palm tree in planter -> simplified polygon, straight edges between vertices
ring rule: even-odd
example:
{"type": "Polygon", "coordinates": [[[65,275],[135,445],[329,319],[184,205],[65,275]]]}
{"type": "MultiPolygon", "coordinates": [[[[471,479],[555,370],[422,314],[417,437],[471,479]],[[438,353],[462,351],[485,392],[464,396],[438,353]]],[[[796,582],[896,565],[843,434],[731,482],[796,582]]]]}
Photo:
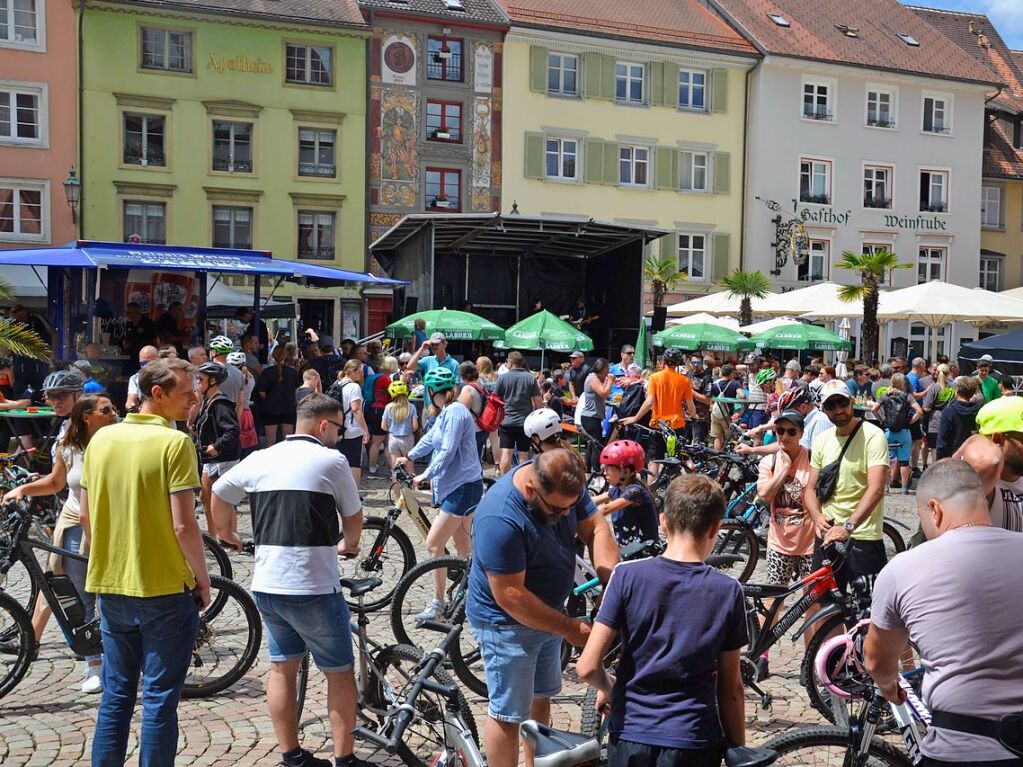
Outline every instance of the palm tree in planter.
{"type": "Polygon", "coordinates": [[[911,264],[899,262],[898,257],[886,249],[879,249],[866,254],[849,251],[844,251],[837,267],[858,272],[862,283],[858,285],[843,286],[839,292],[840,300],[848,302],[862,301],[863,309],[861,336],[861,358],[868,364],[875,365],[878,360],[879,326],[877,317],[879,300],[879,287],[890,270],[907,268],[911,268],[911,264]]]}
{"type": "Polygon", "coordinates": [[[643,277],[650,282],[653,295],[653,305],[655,309],[663,305],[665,296],[677,284],[686,279],[685,273],[679,272],[677,268],[677,262],[670,258],[660,258],[649,254],[644,261],[643,277]]]}
{"type": "Polygon", "coordinates": [[[752,324],[752,298],[763,299],[769,294],[772,286],[770,279],[759,270],[751,272],[736,269],[731,273],[720,279],[720,286],[728,291],[732,297],[737,296],[741,298],[739,324],[741,328],[752,324]]]}

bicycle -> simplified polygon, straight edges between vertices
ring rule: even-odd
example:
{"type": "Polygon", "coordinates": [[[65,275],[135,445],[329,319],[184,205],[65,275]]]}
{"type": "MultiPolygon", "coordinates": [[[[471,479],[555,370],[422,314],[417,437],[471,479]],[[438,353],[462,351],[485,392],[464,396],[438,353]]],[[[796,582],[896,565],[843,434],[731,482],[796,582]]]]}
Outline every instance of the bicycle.
{"type": "MultiPolygon", "coordinates": [[[[240,679],[254,663],[262,639],[262,627],[254,602],[239,584],[211,575],[211,606],[199,615],[199,629],[182,695],[187,698],[212,696],[228,688],[240,679]]],[[[102,644],[98,618],[85,621],[85,608],[76,588],[69,578],[44,571],[33,552],[38,550],[85,562],[87,557],[29,537],[33,514],[29,503],[8,502],[0,510],[0,575],[5,575],[17,561],[28,571],[34,593],[43,595],[74,654],[85,656],[102,654],[102,644]]],[[[38,652],[29,612],[8,591],[0,590],[0,698],[8,694],[21,681],[38,652]]]]}

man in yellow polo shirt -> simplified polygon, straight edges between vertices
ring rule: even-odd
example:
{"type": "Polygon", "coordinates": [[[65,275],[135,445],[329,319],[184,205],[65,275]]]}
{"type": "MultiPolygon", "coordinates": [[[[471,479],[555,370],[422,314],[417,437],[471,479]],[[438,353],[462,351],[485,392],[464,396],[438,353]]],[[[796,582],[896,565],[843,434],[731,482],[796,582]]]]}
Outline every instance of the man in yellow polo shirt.
{"type": "Polygon", "coordinates": [[[123,423],[108,427],[91,440],[84,457],[81,485],[81,524],[91,543],[86,589],[98,595],[104,657],[103,694],[98,713],[92,749],[92,767],[123,766],[140,675],[142,679],[143,713],[139,753],[140,763],[152,767],[173,766],[178,742],[177,707],[198,629],[198,613],[210,602],[210,580],[206,569],[202,539],[194,512],[194,491],[200,486],[195,449],[189,436],[170,427],[169,421],[184,420],[195,402],[194,367],[183,360],[171,359],[152,363],[141,370],[139,382],[143,400],[138,414],[128,414],[123,423]]]}

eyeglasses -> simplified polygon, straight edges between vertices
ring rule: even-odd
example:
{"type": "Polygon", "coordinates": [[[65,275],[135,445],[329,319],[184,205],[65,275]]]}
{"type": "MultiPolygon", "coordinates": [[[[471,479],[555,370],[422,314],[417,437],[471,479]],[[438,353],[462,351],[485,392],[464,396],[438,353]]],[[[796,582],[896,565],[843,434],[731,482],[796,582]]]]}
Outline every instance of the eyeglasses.
{"type": "Polygon", "coordinates": [[[776,435],[780,437],[783,436],[797,436],[800,431],[797,427],[785,428],[776,426],[775,429],[776,435]]]}
{"type": "Polygon", "coordinates": [[[328,423],[338,428],[339,432],[340,431],[344,430],[344,425],[330,419],[323,419],[328,423]]]}
{"type": "Polygon", "coordinates": [[[847,407],[851,404],[851,400],[849,398],[839,397],[835,397],[827,400],[823,405],[825,410],[830,410],[843,408],[847,407]]]}
{"type": "Polygon", "coordinates": [[[570,505],[562,507],[551,505],[544,495],[539,490],[535,490],[536,493],[550,513],[560,516],[563,516],[570,512],[578,503],[581,497],[572,502],[570,505]]]}
{"type": "Polygon", "coordinates": [[[98,409],[98,412],[104,415],[116,414],[117,412],[116,408],[109,406],[104,406],[98,409]]]}

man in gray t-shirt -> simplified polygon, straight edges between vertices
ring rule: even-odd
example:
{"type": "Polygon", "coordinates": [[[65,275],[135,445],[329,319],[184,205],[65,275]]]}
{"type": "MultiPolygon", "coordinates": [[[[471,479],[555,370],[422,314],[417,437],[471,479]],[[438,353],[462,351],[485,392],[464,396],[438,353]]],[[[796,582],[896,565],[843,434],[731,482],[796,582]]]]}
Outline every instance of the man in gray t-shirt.
{"type": "Polygon", "coordinates": [[[511,351],[507,358],[508,372],[498,377],[494,394],[505,402],[505,417],[499,429],[501,455],[499,464],[502,475],[506,473],[512,468],[513,451],[519,451],[519,464],[527,461],[530,443],[523,429],[526,416],[535,409],[541,407],[542,400],[536,380],[532,373],[524,369],[524,358],[520,351],[511,351]]]}
{"type": "Polygon", "coordinates": [[[871,624],[864,648],[866,666],[888,701],[898,701],[902,694],[897,685],[901,656],[909,638],[919,650],[924,666],[923,700],[936,718],[922,742],[923,764],[985,764],[1017,757],[993,738],[966,733],[941,724],[940,712],[970,716],[993,721],[1023,709],[1023,613],[1018,609],[1020,585],[1023,581],[1023,551],[1019,534],[992,526],[981,478],[967,463],[951,458],[938,461],[918,480],[917,507],[928,542],[895,557],[878,575],[873,594],[871,624]]]}

